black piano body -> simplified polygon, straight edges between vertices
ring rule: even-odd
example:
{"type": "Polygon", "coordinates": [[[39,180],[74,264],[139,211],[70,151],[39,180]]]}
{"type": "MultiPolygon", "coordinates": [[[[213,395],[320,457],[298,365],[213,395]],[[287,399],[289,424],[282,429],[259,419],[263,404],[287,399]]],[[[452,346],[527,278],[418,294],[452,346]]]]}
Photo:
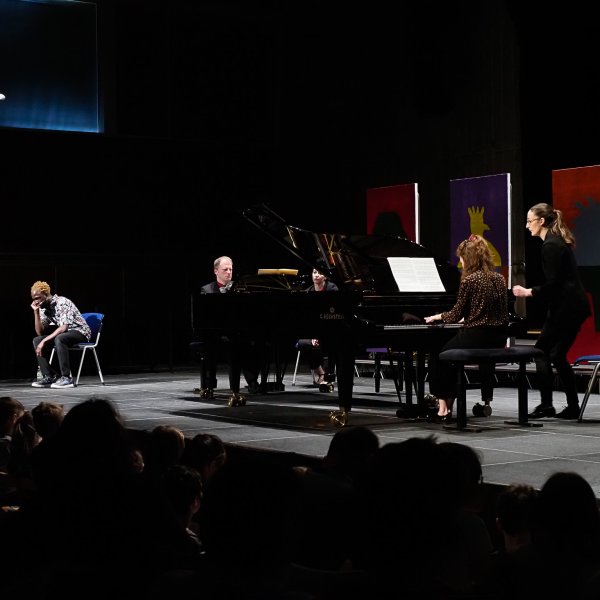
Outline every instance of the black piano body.
{"type": "MultiPolygon", "coordinates": [[[[337,389],[340,408],[345,411],[351,410],[355,357],[365,347],[389,347],[406,354],[417,353],[421,356],[431,348],[436,348],[457,332],[453,327],[422,325],[424,317],[450,308],[455,302],[460,276],[457,267],[436,259],[426,248],[407,239],[391,235],[318,233],[291,226],[264,204],[243,210],[244,218],[275,244],[285,249],[288,265],[310,273],[314,267],[324,273],[338,285],[339,292],[311,293],[304,291],[309,282],[305,279],[284,276],[267,278],[254,275],[241,277],[227,294],[198,295],[194,301],[194,327],[197,333],[205,331],[241,332],[271,340],[314,337],[325,341],[336,355],[337,389]],[[387,257],[408,257],[433,258],[444,289],[440,292],[403,292],[397,288],[387,257]]],[[[407,409],[412,408],[411,385],[405,385],[407,409]]],[[[422,401],[423,385],[418,386],[419,405],[422,401]]]]}

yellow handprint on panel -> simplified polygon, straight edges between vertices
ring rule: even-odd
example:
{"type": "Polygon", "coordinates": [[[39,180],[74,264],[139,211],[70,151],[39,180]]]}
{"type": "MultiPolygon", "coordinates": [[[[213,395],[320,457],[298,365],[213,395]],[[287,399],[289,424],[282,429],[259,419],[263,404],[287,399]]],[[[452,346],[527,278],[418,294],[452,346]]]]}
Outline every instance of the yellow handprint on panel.
{"type": "MultiPolygon", "coordinates": [[[[484,231],[490,230],[490,228],[484,221],[484,215],[485,207],[468,207],[468,212],[470,220],[470,233],[484,237],[484,231]]],[[[500,267],[502,263],[500,254],[490,241],[486,239],[487,242],[493,257],[494,265],[500,267]]]]}

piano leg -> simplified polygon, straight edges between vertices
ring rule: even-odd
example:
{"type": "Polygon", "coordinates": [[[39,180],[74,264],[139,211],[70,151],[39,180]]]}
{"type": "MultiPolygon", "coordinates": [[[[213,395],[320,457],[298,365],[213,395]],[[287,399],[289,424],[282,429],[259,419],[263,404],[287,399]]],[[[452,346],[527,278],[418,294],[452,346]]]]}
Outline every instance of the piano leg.
{"type": "Polygon", "coordinates": [[[190,348],[198,359],[200,363],[200,388],[194,388],[193,392],[199,394],[201,398],[206,399],[214,398],[214,390],[217,386],[216,372],[217,368],[216,353],[215,344],[209,340],[203,341],[195,341],[190,343],[190,348]]]}
{"type": "Polygon", "coordinates": [[[352,408],[352,401],[353,387],[355,368],[355,355],[353,351],[353,345],[349,343],[344,344],[341,340],[336,350],[336,358],[337,380],[339,411],[333,411],[330,415],[330,419],[335,425],[344,426],[348,424],[349,414],[352,408]]]}
{"type": "MultiPolygon", "coordinates": [[[[400,407],[396,412],[397,417],[414,419],[427,416],[427,406],[425,402],[425,377],[426,373],[425,360],[425,353],[420,351],[415,353],[415,365],[413,365],[413,352],[406,351],[404,354],[403,368],[406,400],[405,404],[400,401],[400,407]],[[416,405],[413,401],[413,390],[416,395],[416,405]]],[[[399,392],[397,397],[401,398],[399,392]]]]}

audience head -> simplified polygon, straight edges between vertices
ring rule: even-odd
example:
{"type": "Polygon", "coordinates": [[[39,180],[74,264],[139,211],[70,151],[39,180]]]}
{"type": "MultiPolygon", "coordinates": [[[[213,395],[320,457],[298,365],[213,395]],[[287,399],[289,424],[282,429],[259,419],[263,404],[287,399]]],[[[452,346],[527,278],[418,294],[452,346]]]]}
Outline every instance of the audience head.
{"type": "Polygon", "coordinates": [[[12,397],[6,396],[0,398],[0,435],[12,435],[14,428],[19,420],[25,412],[23,404],[18,400],[12,397]]]}
{"type": "Polygon", "coordinates": [[[172,425],[158,425],[152,430],[150,438],[151,450],[151,460],[156,463],[165,465],[167,466],[177,464],[180,460],[183,454],[185,446],[185,436],[182,430],[172,425]]]}
{"type": "Polygon", "coordinates": [[[129,475],[137,471],[135,464],[136,458],[132,450],[133,444],[124,425],[120,414],[110,399],[99,396],[93,396],[88,399],[72,407],[67,413],[55,437],[57,447],[63,458],[64,464],[78,470],[82,476],[87,471],[90,478],[101,472],[108,476],[129,475]]]}
{"type": "Polygon", "coordinates": [[[33,419],[36,430],[42,439],[53,436],[58,430],[65,416],[64,405],[52,402],[42,401],[31,410],[33,419]]]}
{"type": "Polygon", "coordinates": [[[178,517],[187,521],[199,510],[203,494],[203,484],[201,476],[198,471],[183,465],[174,465],[165,470],[161,477],[161,488],[164,499],[178,517]]]}
{"type": "Polygon", "coordinates": [[[455,442],[441,442],[439,447],[443,454],[443,470],[446,481],[446,505],[455,509],[464,508],[479,509],[481,501],[482,481],[483,481],[481,459],[477,450],[466,444],[455,442]]]}
{"type": "Polygon", "coordinates": [[[62,423],[61,432],[67,435],[87,440],[106,439],[115,436],[119,437],[122,433],[124,428],[121,416],[112,401],[107,398],[99,396],[94,396],[73,406],[66,415],[62,423]]]}
{"type": "Polygon", "coordinates": [[[593,558],[600,556],[600,516],[596,497],[590,484],[579,474],[572,472],[556,472],[547,479],[539,493],[534,522],[533,541],[542,553],[552,555],[553,557],[562,556],[566,560],[578,561],[578,559],[593,558]]]}
{"type": "Polygon", "coordinates": [[[363,469],[365,464],[372,458],[379,448],[379,440],[377,436],[371,429],[361,426],[356,426],[352,427],[345,427],[337,431],[332,438],[326,455],[324,461],[326,466],[342,472],[347,475],[353,476],[363,469]]]}
{"type": "Polygon", "coordinates": [[[504,533],[508,535],[517,535],[531,530],[532,521],[535,514],[538,491],[533,486],[526,484],[511,484],[505,488],[498,494],[496,502],[496,523],[498,528],[504,533]]]}
{"type": "Polygon", "coordinates": [[[18,419],[14,427],[13,436],[13,444],[20,446],[21,452],[25,455],[29,455],[33,449],[40,441],[40,437],[35,427],[33,417],[29,411],[24,411],[18,419]]]}
{"type": "Polygon", "coordinates": [[[194,436],[191,440],[187,440],[184,452],[182,458],[182,462],[188,466],[197,470],[202,476],[204,482],[210,480],[214,473],[224,465],[227,459],[227,454],[225,446],[221,439],[216,434],[202,433],[194,436]]]}

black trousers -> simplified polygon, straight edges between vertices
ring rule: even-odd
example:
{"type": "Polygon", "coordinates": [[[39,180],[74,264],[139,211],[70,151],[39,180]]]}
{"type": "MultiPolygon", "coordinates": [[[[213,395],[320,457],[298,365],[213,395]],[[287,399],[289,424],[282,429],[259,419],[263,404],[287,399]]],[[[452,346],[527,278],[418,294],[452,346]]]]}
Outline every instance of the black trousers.
{"type": "Polygon", "coordinates": [[[586,317],[583,317],[557,323],[547,319],[544,324],[541,333],[535,345],[544,352],[544,356],[536,360],[536,370],[542,405],[552,405],[552,394],[554,377],[552,366],[556,368],[559,377],[562,382],[568,405],[578,406],[578,395],[574,372],[567,358],[567,354],[574,342],[586,317]]]}
{"type": "Polygon", "coordinates": [[[300,339],[297,344],[298,348],[301,352],[302,357],[306,359],[311,370],[315,370],[319,367],[324,367],[325,357],[323,350],[320,346],[312,346],[312,339],[300,339]]]}
{"type": "MultiPolygon", "coordinates": [[[[43,376],[55,376],[55,372],[49,362],[50,355],[53,347],[55,347],[59,362],[60,374],[64,377],[70,377],[71,375],[69,348],[79,343],[87,342],[87,339],[81,332],[73,330],[60,334],[48,343],[44,345],[44,350],[41,356],[36,355],[37,362],[39,366],[43,376]]],[[[47,336],[36,336],[33,340],[33,347],[37,350],[39,343],[47,336]]]]}
{"type": "Polygon", "coordinates": [[[207,389],[214,389],[218,386],[216,376],[218,362],[227,362],[229,369],[229,386],[232,392],[238,393],[240,389],[241,374],[243,373],[248,385],[256,384],[262,367],[262,357],[264,352],[260,344],[241,336],[231,335],[227,336],[218,336],[206,338],[201,341],[200,353],[203,360],[203,368],[201,374],[201,387],[207,389]]]}

